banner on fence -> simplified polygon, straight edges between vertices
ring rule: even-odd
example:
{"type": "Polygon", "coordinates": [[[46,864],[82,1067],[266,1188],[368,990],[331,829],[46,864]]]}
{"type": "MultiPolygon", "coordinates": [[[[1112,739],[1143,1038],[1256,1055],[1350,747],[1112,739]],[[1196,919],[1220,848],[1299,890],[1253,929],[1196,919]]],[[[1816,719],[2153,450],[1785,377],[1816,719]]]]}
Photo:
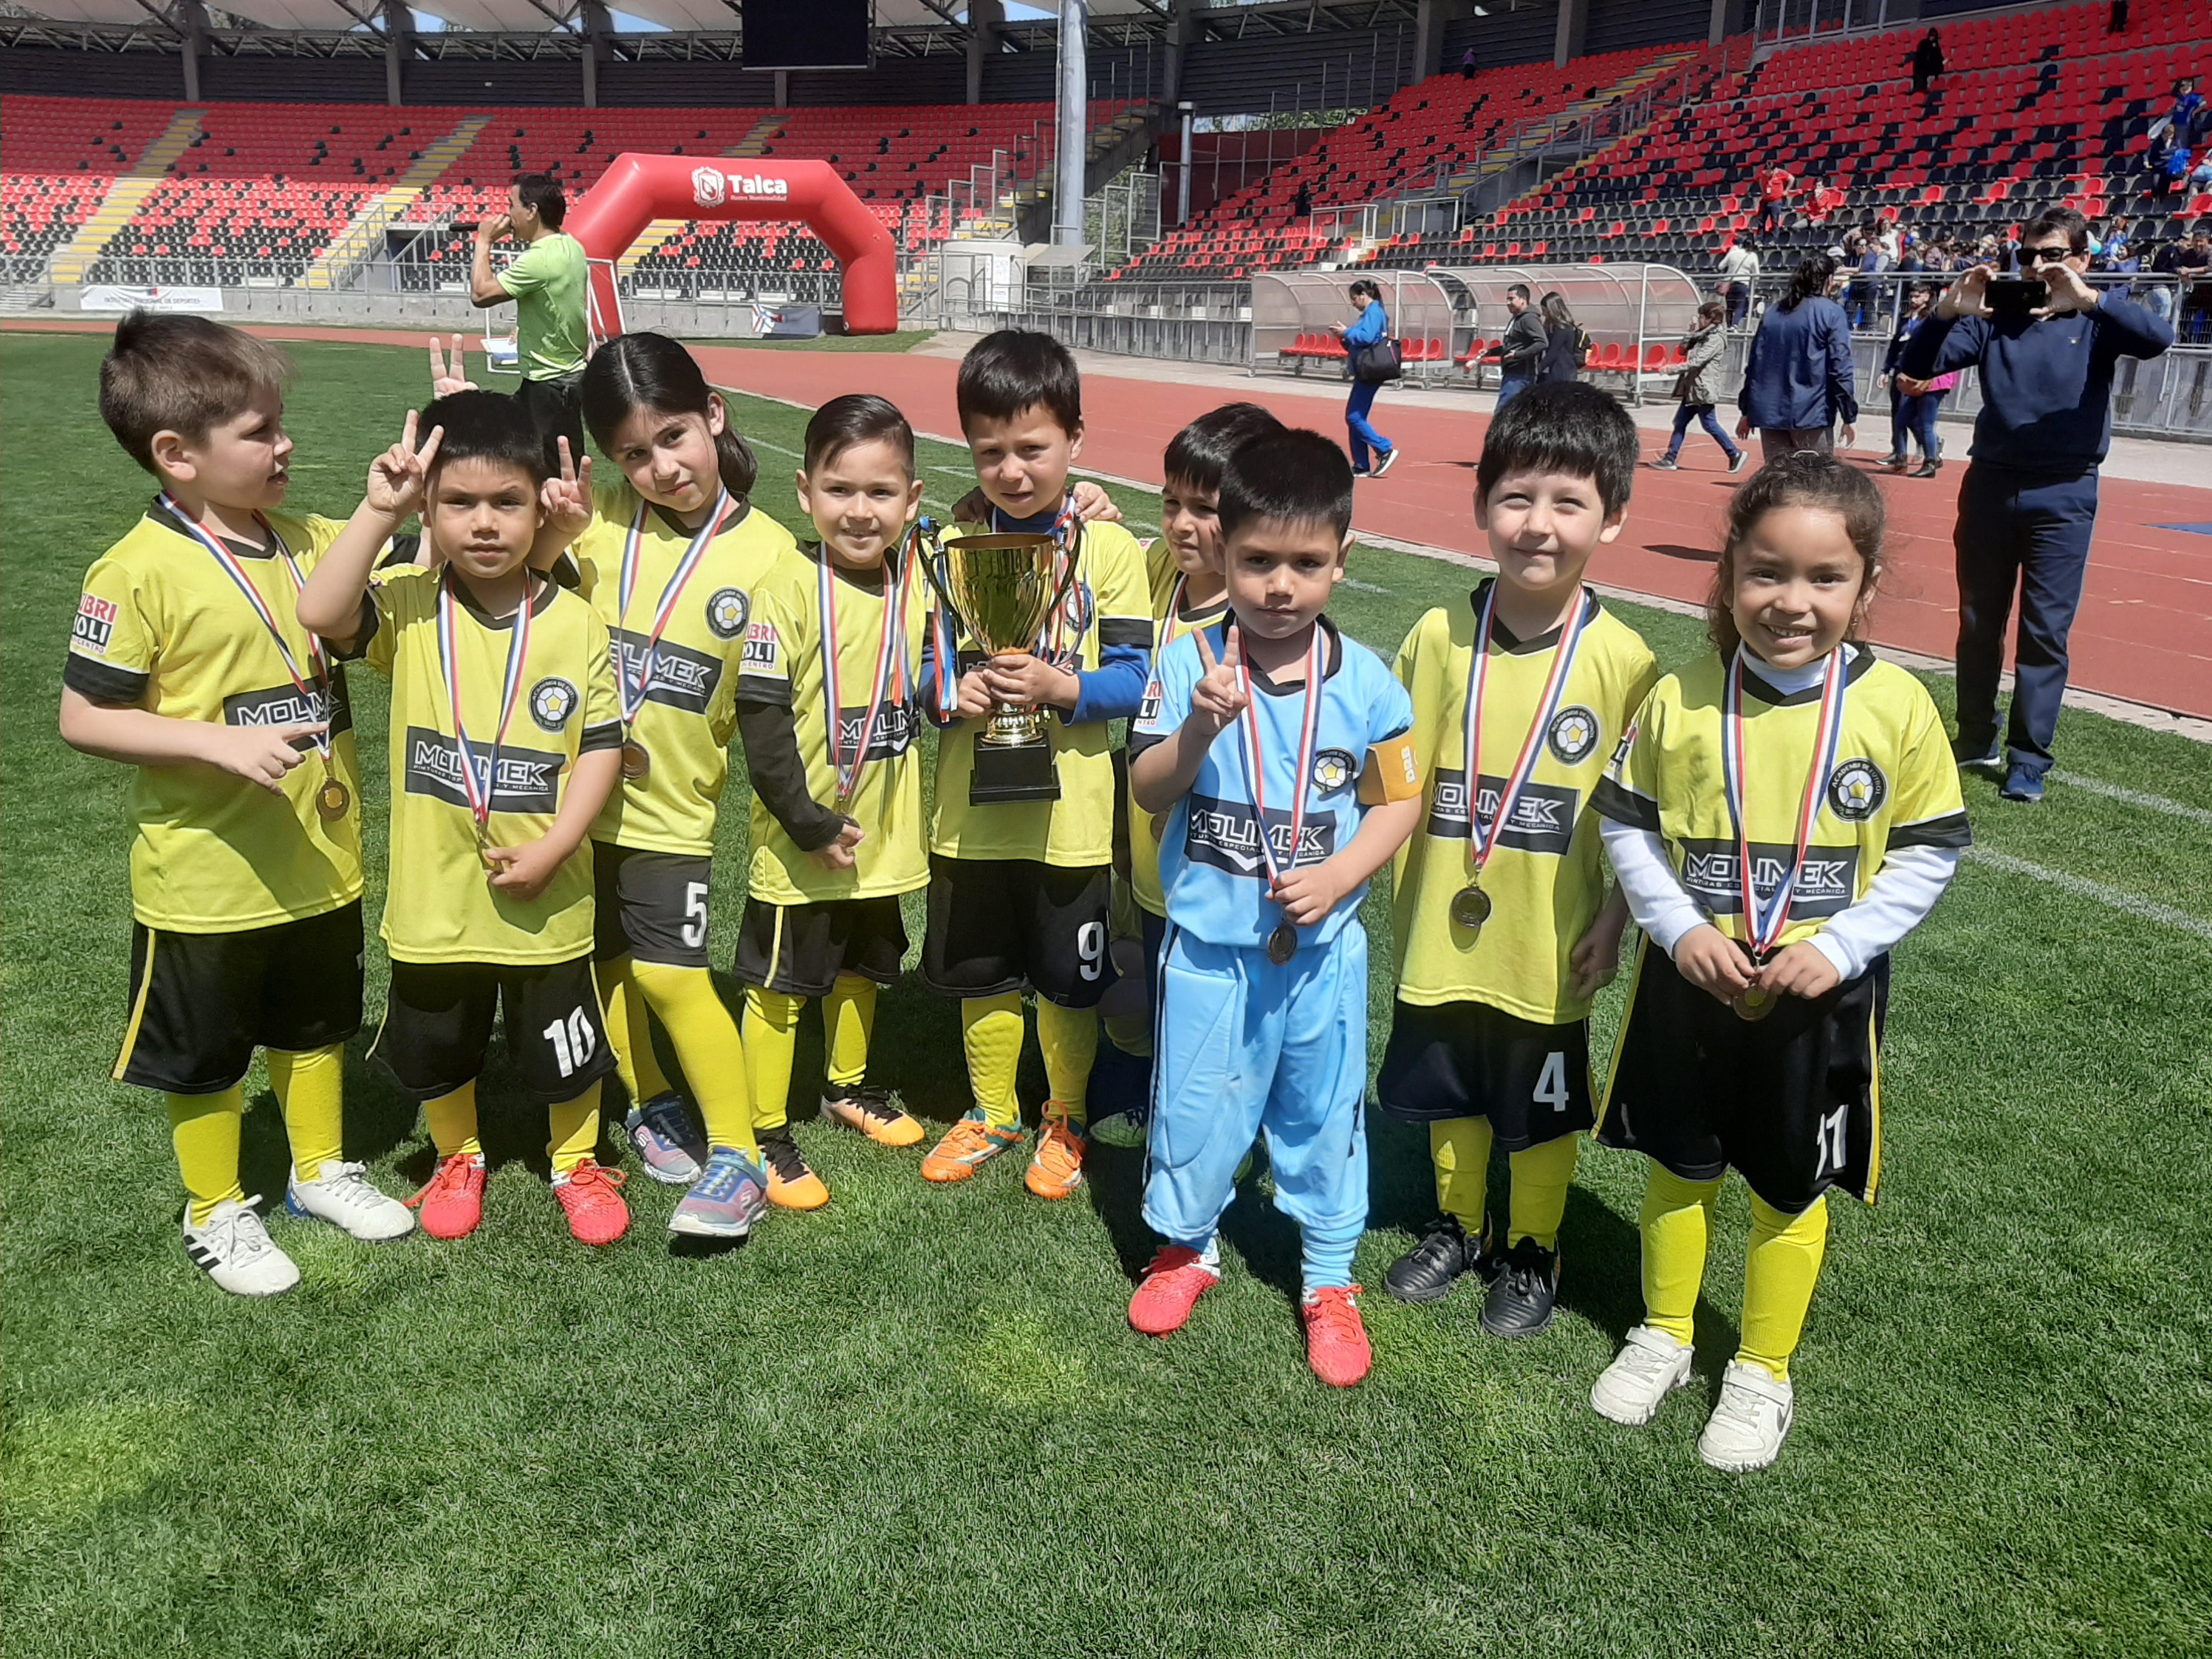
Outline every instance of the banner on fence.
{"type": "Polygon", "coordinates": [[[218,288],[109,285],[88,285],[83,291],[80,307],[86,312],[125,313],[138,309],[166,313],[220,313],[224,310],[222,291],[218,288]]]}
{"type": "Polygon", "coordinates": [[[822,331],[819,306],[788,304],[773,307],[757,301],[750,307],[754,333],[757,337],[811,338],[818,337],[822,331]]]}

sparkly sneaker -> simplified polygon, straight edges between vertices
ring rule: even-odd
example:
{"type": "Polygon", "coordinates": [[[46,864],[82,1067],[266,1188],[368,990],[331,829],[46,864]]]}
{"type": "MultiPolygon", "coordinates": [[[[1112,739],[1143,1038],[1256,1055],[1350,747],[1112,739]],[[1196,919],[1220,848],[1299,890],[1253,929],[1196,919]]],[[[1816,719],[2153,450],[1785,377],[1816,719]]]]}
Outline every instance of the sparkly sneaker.
{"type": "Polygon", "coordinates": [[[1027,1137],[1018,1124],[1000,1127],[988,1123],[979,1107],[957,1121],[924,1158],[921,1171],[925,1179],[936,1182],[958,1182],[971,1179],[979,1166],[1004,1152],[1021,1146],[1027,1137]]]}
{"type": "Polygon", "coordinates": [[[809,1212],[824,1206],[831,1197],[824,1182],[808,1166],[787,1124],[759,1133],[758,1144],[766,1169],[768,1200],[778,1207],[809,1212]]]}
{"type": "Polygon", "coordinates": [[[622,1170],[606,1170],[588,1157],[571,1170],[556,1174],[551,1180],[554,1194],[567,1216],[572,1234],[581,1243],[596,1247],[611,1243],[623,1237],[629,1224],[629,1213],[618,1189],[627,1178],[622,1170]]]}
{"type": "Polygon", "coordinates": [[[1032,1194],[1049,1200],[1070,1197],[1083,1184],[1083,1165],[1087,1146],[1086,1134],[1072,1122],[1066,1105],[1053,1100],[1043,1108],[1043,1120],[1033,1158],[1025,1176],[1025,1185],[1032,1194]]]}
{"type": "Polygon", "coordinates": [[[458,1153],[441,1158],[429,1182],[406,1203],[419,1211],[423,1232],[440,1240],[459,1239],[473,1232],[480,1223],[486,1177],[486,1164],[481,1153],[458,1153]]]}
{"type": "Polygon", "coordinates": [[[763,1165],[735,1148],[716,1148],[700,1176],[679,1202],[668,1224],[670,1232],[685,1236],[720,1238],[744,1238],[764,1215],[770,1194],[769,1176],[763,1165]]]}
{"type": "Polygon", "coordinates": [[[1306,1328],[1309,1364],[1320,1380],[1333,1387],[1349,1388],[1365,1379],[1371,1368],[1371,1349],[1356,1301],[1361,1286],[1323,1287],[1307,1291],[1302,1299],[1302,1313],[1306,1328]]]}
{"type": "Polygon", "coordinates": [[[1200,1297],[1219,1281],[1218,1269],[1206,1266],[1200,1253],[1181,1245],[1165,1245],[1157,1251],[1130,1303],[1127,1316],[1133,1328],[1143,1334],[1162,1338],[1182,1328],[1200,1297]]]}
{"type": "Polygon", "coordinates": [[[1613,1422],[1632,1427],[1650,1422],[1668,1395],[1690,1381],[1693,1349],[1669,1334],[1643,1324],[1629,1330],[1623,1349],[1594,1385],[1589,1397],[1593,1409],[1613,1422]]]}
{"type": "Polygon", "coordinates": [[[833,1085],[819,1100],[822,1114],[885,1146],[903,1147],[918,1144],[925,1137],[921,1123],[893,1104],[889,1091],[862,1086],[833,1085]]]}
{"type": "Polygon", "coordinates": [[[665,1092],[627,1114],[624,1128],[648,1176],[663,1185],[689,1185],[698,1178],[708,1152],[676,1093],[665,1092]]]}
{"type": "Polygon", "coordinates": [[[404,1204],[377,1189],[367,1178],[363,1164],[327,1159],[316,1180],[302,1182],[295,1168],[288,1178],[286,1207],[290,1215],[318,1218],[335,1225],[359,1241],[379,1243],[396,1239],[414,1231],[415,1218],[404,1204]]]}
{"type": "Polygon", "coordinates": [[[191,1223],[189,1202],[184,1214],[182,1237],[187,1256],[222,1289],[236,1296],[259,1297],[274,1295],[295,1286],[301,1278],[296,1264],[270,1239],[261,1218],[252,1207],[257,1199],[228,1200],[216,1206],[204,1224],[197,1227],[191,1223]]]}
{"type": "Polygon", "coordinates": [[[1747,1472],[1766,1468],[1776,1461],[1794,1421],[1794,1389],[1789,1382],[1778,1380],[1761,1364],[1732,1360],[1725,1369],[1720,1397],[1697,1445],[1701,1460],[1712,1468],[1729,1472],[1747,1472]]]}

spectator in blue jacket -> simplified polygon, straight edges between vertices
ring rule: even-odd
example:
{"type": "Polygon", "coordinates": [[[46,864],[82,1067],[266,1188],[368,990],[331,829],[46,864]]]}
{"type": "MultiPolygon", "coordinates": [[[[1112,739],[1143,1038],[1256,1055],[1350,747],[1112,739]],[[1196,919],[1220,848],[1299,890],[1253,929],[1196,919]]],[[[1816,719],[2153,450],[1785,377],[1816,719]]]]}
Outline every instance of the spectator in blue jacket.
{"type": "MultiPolygon", "coordinates": [[[[1396,460],[1396,447],[1374,428],[1368,417],[1380,382],[1362,380],[1355,371],[1346,410],[1352,468],[1355,477],[1383,477],[1396,460]],[[1375,456],[1370,470],[1370,452],[1375,456]]],[[[1348,290],[1351,300],[1362,307],[1358,318],[1350,325],[1330,324],[1330,330],[1340,337],[1351,365],[1355,365],[1360,348],[1382,341],[1389,336],[1389,319],[1377,283],[1364,278],[1355,281],[1348,290]]]]}
{"type": "Polygon", "coordinates": [[[2078,211],[2053,207],[2024,225],[2018,246],[2021,266],[2047,284],[2047,304],[2030,312],[1995,313],[1987,295],[1996,270],[1985,263],[1967,271],[1946,292],[1929,322],[1915,330],[1899,361],[1900,372],[1922,380],[1974,366],[1980,373],[1983,400],[1962,483],[1954,538],[1960,594],[1957,669],[1958,733],[1954,750],[1962,765],[2007,768],[2002,795],[2021,803],[2041,799],[2069,668],[2068,639],[2082,591],[2097,507],[2098,469],[2110,446],[2113,372],[2120,358],[2155,358],[2174,343],[2172,326],[2117,291],[2100,292],[2087,283],[2087,223],[2078,211]],[[2001,757],[1996,697],[2014,588],[2021,598],[2014,688],[2001,757]]]}
{"type": "Polygon", "coordinates": [[[1855,387],[1855,368],[1848,324],[1843,308],[1826,295],[1837,264],[1825,254],[1813,254],[1800,263],[1782,300],[1767,311],[1750,344],[1739,402],[1738,438],[1748,438],[1755,428],[1760,434],[1763,462],[1806,448],[1833,453],[1833,428],[1840,421],[1844,449],[1854,444],[1858,407],[1855,387]]]}

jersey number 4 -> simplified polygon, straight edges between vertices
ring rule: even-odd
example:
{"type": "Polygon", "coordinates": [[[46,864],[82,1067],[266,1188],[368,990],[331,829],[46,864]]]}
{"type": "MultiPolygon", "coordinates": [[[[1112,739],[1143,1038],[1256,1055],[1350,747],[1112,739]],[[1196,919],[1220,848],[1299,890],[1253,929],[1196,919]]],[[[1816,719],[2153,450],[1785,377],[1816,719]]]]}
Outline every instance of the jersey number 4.
{"type": "Polygon", "coordinates": [[[1547,1055],[1532,1093],[1532,1099],[1538,1103],[1550,1106],[1554,1112],[1565,1112],[1571,1100],[1566,1070],[1566,1058],[1563,1051],[1552,1051],[1547,1055]]]}

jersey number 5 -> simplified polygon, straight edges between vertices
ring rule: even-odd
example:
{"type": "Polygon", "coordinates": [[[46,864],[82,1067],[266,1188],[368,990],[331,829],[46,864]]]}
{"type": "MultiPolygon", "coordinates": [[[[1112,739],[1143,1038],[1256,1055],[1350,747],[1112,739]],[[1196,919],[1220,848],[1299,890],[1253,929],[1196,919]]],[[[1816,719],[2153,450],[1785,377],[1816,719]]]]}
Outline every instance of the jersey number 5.
{"type": "Polygon", "coordinates": [[[693,882],[686,884],[684,897],[685,919],[681,930],[682,943],[688,949],[697,949],[705,943],[708,922],[708,887],[707,884],[693,882]]]}

